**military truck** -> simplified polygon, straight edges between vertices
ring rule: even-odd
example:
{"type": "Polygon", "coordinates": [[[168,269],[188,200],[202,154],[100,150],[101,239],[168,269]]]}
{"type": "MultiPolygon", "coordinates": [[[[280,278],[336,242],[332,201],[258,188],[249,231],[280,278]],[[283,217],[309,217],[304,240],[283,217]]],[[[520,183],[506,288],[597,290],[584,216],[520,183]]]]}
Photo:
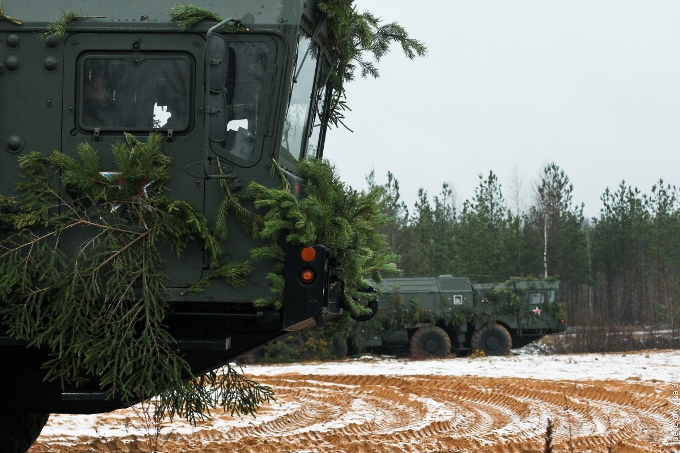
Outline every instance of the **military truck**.
{"type": "MultiPolygon", "coordinates": [[[[159,317],[145,306],[135,304],[152,290],[164,294],[160,325],[170,333],[165,340],[189,366],[186,377],[201,376],[271,341],[336,319],[348,307],[336,258],[325,244],[291,245],[283,240],[275,244],[284,251],[276,258],[260,260],[244,273],[230,263],[252,263],[251,250],[271,245],[237,216],[219,217],[225,201],[235,202],[253,181],[265,188],[283,188],[298,199],[304,196],[300,165],[303,160],[321,157],[329,118],[331,86],[329,82],[336,51],[328,40],[327,19],[310,0],[191,1],[187,23],[178,23],[176,0],[158,0],[150,2],[59,0],[2,0],[0,12],[0,241],[11,239],[16,247],[4,244],[0,254],[23,253],[24,265],[3,267],[0,280],[16,279],[0,297],[0,439],[0,451],[25,451],[52,413],[97,413],[127,406],[151,395],[114,393],[96,372],[53,367],[71,353],[73,362],[99,360],[99,367],[114,367],[103,351],[98,359],[87,350],[69,351],[68,333],[51,332],[51,341],[14,333],[34,322],[50,327],[45,314],[77,318],[91,292],[104,291],[131,267],[151,258],[162,267],[162,276],[141,273],[119,292],[121,307],[137,307],[127,328],[134,333],[116,344],[111,336],[111,351],[132,346],[150,330],[143,324],[159,317]],[[99,250],[102,228],[120,233],[106,236],[127,251],[150,236],[144,222],[159,213],[175,223],[157,222],[165,229],[144,252],[115,267],[109,257],[90,266],[91,273],[106,273],[103,278],[78,286],[79,274],[50,288],[51,294],[79,287],[63,313],[54,310],[42,287],[40,270],[49,268],[58,274],[74,259],[90,260],[87,250],[99,250]],[[173,177],[165,182],[164,213],[146,201],[159,185],[158,177],[123,174],[121,165],[152,165],[138,157],[153,142],[162,147],[165,157],[154,155],[157,170],[167,163],[173,177]],[[41,197],[26,198],[24,191],[37,182],[53,182],[58,205],[25,213],[26,204],[41,205],[41,197]],[[197,224],[204,217],[209,227],[222,222],[230,233],[221,237],[222,244],[210,243],[197,224]],[[70,216],[78,225],[62,227],[58,239],[48,229],[70,216]],[[52,245],[52,252],[33,259],[36,245],[52,245]],[[238,276],[230,281],[218,277],[218,269],[232,269],[238,276]],[[36,285],[17,301],[13,287],[36,285]],[[91,179],[67,180],[87,166],[91,179]],[[17,218],[34,226],[16,234],[17,218]],[[192,234],[173,236],[173,229],[192,228],[192,234]],[[265,303],[279,287],[280,303],[265,303]],[[208,256],[209,247],[226,249],[220,256],[208,256]],[[157,287],[150,289],[145,279],[153,277],[157,287]],[[92,195],[92,186],[101,186],[101,195],[92,195]],[[112,202],[118,192],[127,201],[112,202]],[[16,273],[29,277],[22,284],[16,273]],[[14,322],[25,315],[24,324],[14,322]]],[[[116,375],[125,379],[152,372],[137,365],[116,375]]],[[[256,210],[255,202],[246,197],[234,209],[256,210]]],[[[109,332],[93,333],[92,342],[105,346],[109,332]]],[[[71,331],[77,336],[90,327],[82,323],[71,331]]],[[[109,300],[100,300],[113,311],[121,309],[109,300]]]]}
{"type": "Polygon", "coordinates": [[[502,283],[487,283],[473,284],[468,277],[455,277],[451,275],[442,275],[435,278],[386,278],[377,286],[380,292],[377,315],[371,322],[358,325],[353,342],[358,346],[370,350],[406,348],[414,358],[445,357],[453,351],[459,354],[481,351],[488,356],[506,355],[514,348],[523,346],[548,334],[565,330],[565,314],[563,305],[559,300],[559,282],[555,280],[515,279],[502,283]]]}

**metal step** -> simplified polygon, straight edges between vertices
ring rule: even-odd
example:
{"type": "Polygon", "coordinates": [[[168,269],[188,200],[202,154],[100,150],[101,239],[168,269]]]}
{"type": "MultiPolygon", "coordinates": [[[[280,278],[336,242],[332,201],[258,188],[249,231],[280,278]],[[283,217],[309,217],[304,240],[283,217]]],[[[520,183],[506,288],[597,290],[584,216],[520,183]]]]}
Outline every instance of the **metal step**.
{"type": "Polygon", "coordinates": [[[222,351],[227,350],[231,348],[231,337],[225,339],[207,340],[177,340],[177,344],[180,349],[185,350],[218,350],[222,351]]]}
{"type": "Polygon", "coordinates": [[[62,392],[62,401],[103,401],[108,400],[109,396],[107,392],[98,391],[96,392],[62,392]]]}

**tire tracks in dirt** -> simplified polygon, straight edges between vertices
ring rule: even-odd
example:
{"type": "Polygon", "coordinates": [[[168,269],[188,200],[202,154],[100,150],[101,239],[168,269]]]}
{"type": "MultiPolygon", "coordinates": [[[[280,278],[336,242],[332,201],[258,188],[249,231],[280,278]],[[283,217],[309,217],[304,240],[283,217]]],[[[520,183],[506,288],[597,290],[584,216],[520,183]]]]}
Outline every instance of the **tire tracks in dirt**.
{"type": "MultiPolygon", "coordinates": [[[[671,412],[668,396],[669,384],[658,382],[620,381],[553,381],[529,379],[438,376],[402,376],[283,374],[274,376],[253,376],[256,380],[275,389],[277,401],[263,406],[257,418],[245,421],[222,414],[214,414],[214,420],[183,430],[175,423],[164,430],[170,433],[161,451],[174,452],[308,452],[335,451],[359,453],[368,452],[471,452],[484,451],[498,453],[542,452],[545,446],[545,434],[548,418],[554,421],[553,445],[555,451],[642,453],[669,451],[671,412]]],[[[78,444],[69,446],[64,438],[41,437],[30,453],[77,451],[140,451],[140,436],[127,434],[112,440],[81,435],[72,441],[78,444]]],[[[118,415],[103,413],[100,424],[116,424],[118,415]]]]}

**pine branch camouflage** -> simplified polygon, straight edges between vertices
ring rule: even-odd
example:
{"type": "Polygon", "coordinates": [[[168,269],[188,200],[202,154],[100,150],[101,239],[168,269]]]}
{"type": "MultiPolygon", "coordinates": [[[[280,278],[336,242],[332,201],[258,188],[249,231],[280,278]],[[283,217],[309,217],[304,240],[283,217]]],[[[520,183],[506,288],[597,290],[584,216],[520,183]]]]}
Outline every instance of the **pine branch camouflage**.
{"type": "MultiPolygon", "coordinates": [[[[213,272],[186,291],[194,293],[206,290],[214,279],[223,279],[236,288],[242,288],[254,262],[266,259],[277,263],[267,277],[272,287],[270,296],[254,301],[255,305],[281,307],[284,290],[284,244],[299,245],[325,244],[342,263],[351,312],[362,315],[364,309],[359,302],[367,279],[380,280],[381,272],[396,272],[396,257],[389,249],[385,236],[375,231],[389,221],[380,208],[384,193],[380,187],[360,193],[344,185],[331,165],[318,159],[300,163],[305,195],[300,201],[293,196],[282,172],[280,188],[269,188],[252,182],[246,195],[235,196],[226,181],[222,187],[225,196],[212,231],[201,213],[188,203],[168,198],[166,185],[170,180],[170,159],[161,152],[162,137],[152,133],[145,143],[128,134],[125,142],[112,145],[116,172],[101,173],[99,156],[87,143],[79,146],[77,160],[57,151],[48,157],[33,151],[19,161],[25,174],[20,187],[22,211],[4,215],[2,221],[17,231],[0,245],[0,265],[7,270],[0,279],[0,290],[6,303],[3,315],[11,336],[29,341],[30,346],[50,348],[52,355],[46,364],[48,380],[81,385],[92,376],[100,377],[100,385],[125,402],[162,393],[162,411],[195,420],[206,404],[246,414],[271,396],[269,389],[238,377],[228,368],[226,378],[217,376],[183,382],[192,373],[163,322],[166,311],[166,277],[157,244],[166,244],[180,254],[190,240],[199,239],[213,266],[213,272]],[[247,230],[270,244],[252,251],[252,262],[217,265],[227,235],[226,219],[234,215],[247,230]],[[204,401],[204,390],[197,384],[207,380],[221,391],[233,393],[204,401]],[[62,252],[59,243],[85,237],[71,256],[62,252]],[[145,195],[139,189],[150,181],[154,182],[145,195]],[[253,202],[255,212],[242,207],[244,202],[253,202]],[[248,398],[233,392],[246,391],[248,398]]],[[[10,207],[19,204],[15,198],[2,197],[0,205],[10,207]]]]}
{"type": "MultiPolygon", "coordinates": [[[[20,189],[23,198],[22,211],[11,218],[15,233],[0,245],[0,264],[5,271],[0,278],[0,290],[6,303],[3,314],[10,336],[29,341],[29,346],[46,346],[53,352],[45,366],[48,380],[77,384],[85,383],[92,376],[100,376],[100,386],[124,401],[150,397],[165,391],[171,402],[165,411],[193,418],[198,416],[189,409],[209,402],[182,400],[176,396],[202,398],[200,391],[183,381],[191,375],[189,366],[179,354],[176,344],[163,322],[167,308],[163,262],[158,249],[158,243],[168,244],[179,253],[194,238],[201,240],[207,254],[216,260],[222,253],[220,242],[209,229],[206,220],[198,210],[188,203],[167,198],[165,185],[170,179],[170,159],[161,153],[162,137],[152,133],[144,143],[129,135],[126,142],[112,146],[117,171],[108,175],[100,172],[98,154],[87,144],[78,148],[79,160],[57,152],[48,157],[33,151],[20,160],[25,174],[20,189]],[[85,237],[71,257],[63,253],[58,244],[73,239],[85,237]],[[154,191],[147,197],[139,193],[140,184],[154,180],[154,191]],[[59,178],[65,193],[59,190],[59,178]]],[[[270,389],[254,384],[248,388],[252,399],[239,403],[230,400],[236,380],[231,370],[227,370],[227,378],[213,378],[213,384],[230,393],[220,398],[235,411],[251,412],[257,406],[248,406],[247,401],[260,402],[269,398],[270,389]]],[[[240,287],[250,269],[248,264],[230,263],[217,270],[214,275],[240,287]]],[[[15,206],[16,200],[4,196],[0,201],[3,205],[15,206]]]]}
{"type": "MultiPolygon", "coordinates": [[[[385,237],[375,231],[389,221],[380,208],[385,193],[375,188],[363,193],[344,186],[331,166],[321,161],[300,162],[305,195],[300,199],[293,195],[279,167],[282,184],[276,189],[253,183],[245,193],[236,192],[227,179],[221,182],[223,197],[212,227],[195,205],[169,197],[170,158],[162,153],[162,137],[151,133],[145,142],[129,135],[111,147],[116,171],[102,172],[99,154],[87,143],[78,146],[75,158],[56,150],[51,156],[32,151],[19,157],[23,178],[16,191],[18,198],[0,196],[0,225],[12,231],[0,244],[2,319],[10,336],[29,341],[29,346],[47,348],[51,353],[45,365],[48,380],[77,385],[96,377],[102,389],[125,402],[161,394],[160,413],[196,419],[218,405],[234,413],[252,413],[259,404],[272,398],[271,390],[247,379],[231,368],[195,379],[164,323],[168,277],[164,271],[159,245],[181,254],[191,241],[200,242],[211,271],[186,292],[201,292],[219,278],[239,290],[258,261],[269,260],[275,263],[267,278],[272,288],[270,295],[253,302],[257,306],[282,307],[284,288],[284,251],[288,246],[324,244],[342,264],[347,295],[353,315],[366,312],[360,303],[367,278],[379,281],[381,272],[397,273],[396,256],[389,250],[385,237]],[[219,264],[227,251],[229,219],[233,219],[244,232],[268,243],[253,251],[248,262],[219,264]]],[[[342,123],[345,84],[359,68],[363,76],[379,76],[374,64],[363,57],[368,52],[377,62],[389,49],[389,42],[399,42],[409,59],[425,53],[425,48],[396,24],[383,25],[369,13],[358,14],[348,0],[331,0],[319,3],[319,9],[328,16],[329,33],[338,53],[335,69],[328,76],[334,93],[330,118],[332,124],[342,123]]],[[[216,22],[223,20],[213,12],[191,5],[176,5],[169,15],[184,32],[204,20],[216,22]]],[[[92,17],[65,10],[61,18],[49,24],[42,36],[64,36],[70,23],[92,17]]],[[[227,33],[242,30],[237,22],[223,27],[227,33]]],[[[21,24],[0,9],[0,20],[21,24]]]]}
{"type": "MultiPolygon", "coordinates": [[[[268,208],[262,227],[258,234],[263,238],[278,242],[282,240],[291,245],[303,245],[322,244],[329,248],[338,259],[344,271],[345,289],[354,314],[362,314],[364,309],[358,302],[364,297],[361,290],[367,286],[366,279],[381,281],[381,273],[397,273],[398,256],[391,252],[385,236],[376,230],[391,221],[380,208],[385,196],[384,189],[375,187],[366,192],[358,192],[345,185],[339,178],[334,168],[327,162],[320,160],[308,160],[299,163],[304,182],[305,195],[300,201],[292,195],[283,178],[283,186],[279,189],[268,188],[256,183],[250,184],[250,189],[254,194],[255,206],[268,208]]],[[[260,259],[271,258],[282,260],[283,251],[275,246],[253,250],[253,256],[260,259]]],[[[282,286],[275,285],[275,306],[280,306],[282,295],[282,286]]],[[[269,276],[273,283],[279,282],[274,276],[269,276]]],[[[267,302],[257,301],[261,305],[267,302]]]]}

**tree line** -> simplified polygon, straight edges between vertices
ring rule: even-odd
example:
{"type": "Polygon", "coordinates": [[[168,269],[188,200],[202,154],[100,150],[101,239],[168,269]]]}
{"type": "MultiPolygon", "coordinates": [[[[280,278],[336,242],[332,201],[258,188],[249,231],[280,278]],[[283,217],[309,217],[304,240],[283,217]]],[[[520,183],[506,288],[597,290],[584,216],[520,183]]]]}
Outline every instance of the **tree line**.
{"type": "Polygon", "coordinates": [[[370,189],[378,187],[384,192],[383,212],[393,220],[383,230],[393,251],[401,257],[402,276],[436,276],[442,274],[468,276],[475,282],[501,282],[511,277],[559,278],[561,299],[566,305],[569,325],[678,325],[680,312],[680,209],[677,187],[660,181],[646,194],[622,181],[615,190],[607,189],[601,196],[603,206],[596,217],[585,218],[582,205],[573,201],[573,186],[568,176],[556,163],[544,166],[539,180],[534,186],[534,195],[529,208],[510,210],[496,174],[481,175],[473,196],[457,208],[452,188],[444,182],[440,193],[431,197],[421,188],[412,210],[401,200],[399,181],[389,172],[385,183],[378,183],[373,172],[366,178],[370,189]]]}

